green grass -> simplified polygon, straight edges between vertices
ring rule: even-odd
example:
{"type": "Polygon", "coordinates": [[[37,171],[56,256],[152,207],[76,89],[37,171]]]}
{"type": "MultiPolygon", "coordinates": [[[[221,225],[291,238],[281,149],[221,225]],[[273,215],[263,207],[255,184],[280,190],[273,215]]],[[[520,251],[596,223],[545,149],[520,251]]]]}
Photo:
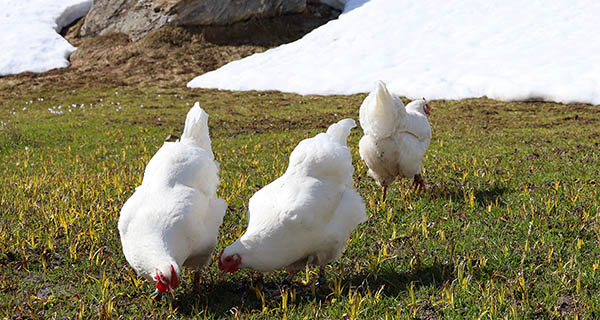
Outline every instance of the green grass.
{"type": "Polygon", "coordinates": [[[208,111],[215,155],[221,166],[219,195],[229,203],[216,252],[242,234],[246,225],[247,203],[252,194],[284,172],[289,154],[299,141],[324,130],[328,125],[344,117],[358,118],[358,109],[364,95],[344,97],[316,97],[266,92],[235,93],[204,90],[144,88],[94,88],[40,91],[33,96],[17,93],[0,104],[0,317],[15,318],[254,318],[327,319],[410,318],[600,318],[600,197],[599,193],[600,151],[600,110],[597,106],[544,103],[506,103],[483,99],[432,102],[433,138],[424,163],[428,192],[414,194],[408,180],[395,183],[385,204],[378,203],[381,194],[357,153],[361,130],[354,130],[349,141],[354,160],[356,185],[367,206],[369,220],[355,231],[342,258],[327,268],[327,285],[314,285],[315,269],[300,274],[292,287],[283,286],[284,271],[265,275],[264,286],[257,286],[255,273],[246,270],[219,280],[214,264],[204,270],[203,292],[192,294],[190,272],[185,270],[176,297],[149,298],[154,286],[137,278],[122,255],[117,228],[119,209],[141,181],[144,167],[169,134],[181,134],[187,109],[197,100],[208,111]],[[53,115],[48,108],[64,112],[53,115]]]}

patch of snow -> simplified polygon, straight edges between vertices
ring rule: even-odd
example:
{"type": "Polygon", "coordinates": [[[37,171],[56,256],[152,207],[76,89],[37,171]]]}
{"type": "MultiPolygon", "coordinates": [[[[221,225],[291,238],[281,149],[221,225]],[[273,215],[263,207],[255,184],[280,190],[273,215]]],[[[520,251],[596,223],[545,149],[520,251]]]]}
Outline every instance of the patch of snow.
{"type": "Polygon", "coordinates": [[[598,16],[600,9],[600,1],[592,0],[487,0],[435,0],[419,1],[397,0],[321,0],[326,3],[344,3],[344,12],[336,19],[314,30],[297,41],[228,64],[219,69],[197,77],[188,83],[188,87],[216,88],[230,90],[268,90],[323,95],[363,93],[371,90],[377,80],[384,80],[395,93],[411,98],[456,99],[485,96],[501,100],[515,100],[538,99],[561,102],[579,102],[600,104],[600,44],[598,16]]]}
{"type": "Polygon", "coordinates": [[[84,15],[91,8],[92,0],[1,0],[3,10],[0,14],[0,62],[0,76],[19,73],[28,71],[35,72],[44,72],[55,68],[68,67],[68,57],[76,49],[66,41],[59,33],[63,28],[84,15]]]}

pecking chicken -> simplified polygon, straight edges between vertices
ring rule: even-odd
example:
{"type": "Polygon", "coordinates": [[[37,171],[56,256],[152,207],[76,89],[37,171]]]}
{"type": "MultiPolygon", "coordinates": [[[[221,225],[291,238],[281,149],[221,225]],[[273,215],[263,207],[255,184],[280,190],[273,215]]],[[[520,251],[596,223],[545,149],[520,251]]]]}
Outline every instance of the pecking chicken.
{"type": "Polygon", "coordinates": [[[379,81],[374,89],[365,99],[360,108],[360,122],[364,134],[359,143],[359,150],[361,158],[365,161],[369,169],[368,173],[383,189],[382,199],[385,199],[387,187],[398,177],[410,178],[414,179],[413,186],[422,190],[426,188],[424,179],[421,174],[421,162],[429,145],[432,134],[430,125],[427,117],[430,113],[430,107],[425,99],[412,101],[405,107],[399,97],[390,93],[383,82],[379,81]]]}
{"type": "Polygon", "coordinates": [[[121,211],[118,226],[124,255],[129,263],[139,275],[156,283],[157,292],[169,292],[174,293],[182,267],[199,268],[207,263],[217,243],[217,234],[226,209],[226,202],[216,196],[216,189],[219,183],[218,166],[214,159],[208,128],[208,114],[196,103],[187,114],[184,130],[180,140],[176,142],[165,142],[152,158],[146,167],[142,183],[124,205],[121,211]]]}
{"type": "Polygon", "coordinates": [[[222,251],[218,263],[221,273],[233,273],[242,268],[250,268],[263,273],[283,268],[290,272],[289,280],[306,265],[318,265],[323,273],[323,266],[339,257],[343,251],[352,232],[359,224],[367,219],[365,206],[361,197],[353,187],[353,168],[351,154],[346,142],[352,128],[357,127],[353,119],[344,119],[328,127],[327,133],[322,133],[300,142],[290,155],[289,166],[283,175],[254,194],[249,202],[247,231],[232,244],[222,251]]]}

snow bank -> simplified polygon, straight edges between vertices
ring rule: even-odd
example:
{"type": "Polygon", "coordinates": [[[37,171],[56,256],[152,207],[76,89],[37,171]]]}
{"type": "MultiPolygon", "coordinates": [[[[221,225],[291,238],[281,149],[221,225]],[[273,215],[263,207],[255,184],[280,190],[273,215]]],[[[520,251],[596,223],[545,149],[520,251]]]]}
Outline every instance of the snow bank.
{"type": "Polygon", "coordinates": [[[56,68],[69,66],[68,57],[76,49],[68,43],[59,33],[61,29],[84,15],[91,8],[92,0],[1,0],[3,9],[0,15],[0,76],[19,73],[27,71],[36,72],[43,72],[56,68]]]}
{"type": "Polygon", "coordinates": [[[233,90],[270,90],[323,95],[363,93],[372,89],[376,80],[384,80],[392,91],[413,98],[424,96],[430,99],[458,99],[483,96],[503,100],[541,99],[550,101],[600,104],[600,44],[598,16],[600,9],[600,0],[559,0],[555,1],[535,0],[436,0],[420,1],[398,0],[324,0],[332,2],[345,3],[345,10],[339,18],[324,25],[297,41],[226,65],[218,70],[201,75],[188,83],[188,87],[215,88],[233,90]]]}

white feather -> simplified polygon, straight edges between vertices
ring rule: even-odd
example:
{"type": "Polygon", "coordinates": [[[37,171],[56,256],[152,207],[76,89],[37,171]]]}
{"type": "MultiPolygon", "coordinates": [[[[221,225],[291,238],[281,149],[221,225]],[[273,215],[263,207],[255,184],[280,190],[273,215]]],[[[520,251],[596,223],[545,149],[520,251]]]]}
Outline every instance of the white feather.
{"type": "Polygon", "coordinates": [[[376,84],[376,88],[366,97],[360,108],[360,121],[364,134],[359,143],[359,150],[361,157],[366,163],[369,168],[369,175],[375,179],[381,186],[388,186],[398,177],[412,178],[417,174],[421,174],[421,163],[431,139],[431,129],[426,115],[423,110],[425,100],[417,100],[410,103],[405,107],[399,97],[392,94],[388,91],[384,83],[380,81],[376,84]]]}
{"type": "Polygon", "coordinates": [[[147,165],[142,183],[124,205],[121,211],[118,227],[125,257],[138,274],[150,280],[158,271],[169,277],[171,264],[178,274],[184,265],[195,268],[207,263],[217,243],[217,234],[226,209],[226,203],[216,196],[216,189],[219,183],[218,167],[210,147],[210,139],[208,131],[208,115],[196,104],[188,113],[183,136],[179,142],[167,142],[160,148],[147,165]]]}
{"type": "Polygon", "coordinates": [[[361,197],[354,189],[352,177],[353,169],[350,151],[346,144],[346,140],[352,128],[357,126],[352,119],[345,119],[329,127],[326,133],[321,133],[314,137],[301,141],[291,154],[288,168],[283,175],[254,194],[249,203],[248,226],[246,232],[223,252],[223,257],[238,253],[242,259],[241,267],[248,267],[262,272],[266,272],[286,267],[290,269],[298,268],[309,262],[322,266],[339,257],[346,245],[347,240],[358,225],[367,219],[365,206],[361,197]]]}

